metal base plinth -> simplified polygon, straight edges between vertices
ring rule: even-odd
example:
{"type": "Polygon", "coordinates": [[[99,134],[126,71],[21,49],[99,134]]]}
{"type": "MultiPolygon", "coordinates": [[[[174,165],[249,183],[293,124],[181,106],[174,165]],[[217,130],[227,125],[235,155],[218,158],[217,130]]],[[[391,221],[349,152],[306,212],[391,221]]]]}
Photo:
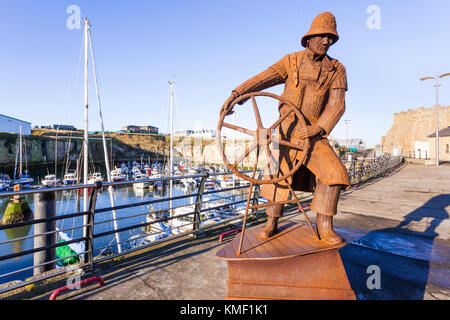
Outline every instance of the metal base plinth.
{"type": "Polygon", "coordinates": [[[228,269],[228,279],[226,283],[226,299],[303,299],[312,300],[323,299],[334,300],[349,299],[353,300],[357,298],[352,290],[339,253],[339,248],[346,244],[328,246],[321,241],[313,239],[310,230],[302,223],[296,224],[288,223],[280,226],[281,231],[276,235],[267,241],[261,242],[254,237],[262,228],[250,229],[245,235],[248,239],[246,250],[241,254],[237,256],[235,248],[241,234],[238,234],[233,241],[216,253],[218,257],[227,261],[228,269]],[[251,243],[251,247],[247,247],[251,243]]]}

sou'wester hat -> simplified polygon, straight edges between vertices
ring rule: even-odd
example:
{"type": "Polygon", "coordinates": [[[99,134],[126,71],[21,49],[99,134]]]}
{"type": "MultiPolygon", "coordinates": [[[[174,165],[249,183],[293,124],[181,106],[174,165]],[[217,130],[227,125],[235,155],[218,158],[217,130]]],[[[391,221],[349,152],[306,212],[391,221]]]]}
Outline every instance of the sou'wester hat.
{"type": "Polygon", "coordinates": [[[339,38],[337,31],[336,24],[336,20],[333,14],[329,12],[325,12],[320,14],[313,20],[309,31],[302,37],[301,41],[301,45],[306,48],[306,42],[308,38],[315,35],[328,34],[332,35],[334,38],[333,44],[337,42],[339,38]]]}

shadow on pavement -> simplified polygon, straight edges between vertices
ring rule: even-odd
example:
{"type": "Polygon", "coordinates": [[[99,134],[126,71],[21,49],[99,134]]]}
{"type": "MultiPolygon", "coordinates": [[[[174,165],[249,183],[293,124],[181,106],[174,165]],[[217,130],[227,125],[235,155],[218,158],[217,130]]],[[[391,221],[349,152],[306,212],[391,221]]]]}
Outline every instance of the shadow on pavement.
{"type": "MultiPolygon", "coordinates": [[[[450,194],[443,194],[432,198],[422,206],[407,214],[399,224],[392,228],[386,228],[368,232],[352,241],[345,247],[339,250],[351,285],[357,295],[358,299],[407,299],[420,300],[424,299],[427,284],[441,288],[450,289],[450,283],[448,246],[436,245],[437,237],[436,229],[443,220],[450,218],[444,207],[450,206],[450,194]],[[367,284],[375,284],[373,270],[368,270],[368,266],[379,266],[380,274],[380,289],[369,289],[367,284]],[[406,229],[412,224],[429,220],[427,227],[423,232],[406,229]]],[[[347,239],[345,230],[342,235],[347,239]]],[[[351,231],[348,234],[351,240],[351,231]]]]}

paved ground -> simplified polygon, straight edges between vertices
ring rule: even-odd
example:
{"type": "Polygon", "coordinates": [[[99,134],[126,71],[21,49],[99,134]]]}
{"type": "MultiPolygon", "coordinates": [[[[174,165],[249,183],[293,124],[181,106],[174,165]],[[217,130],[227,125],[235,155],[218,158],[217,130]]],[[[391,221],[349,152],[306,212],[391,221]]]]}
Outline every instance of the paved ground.
{"type": "MultiPolygon", "coordinates": [[[[450,166],[433,167],[416,165],[408,165],[393,175],[367,184],[362,188],[348,192],[342,197],[338,207],[339,211],[338,220],[349,220],[352,224],[352,218],[355,214],[360,216],[387,219],[392,220],[397,229],[405,229],[417,231],[418,234],[435,238],[450,240],[450,166]]],[[[365,229],[370,226],[365,225],[364,228],[356,222],[355,227],[365,229]]]]}
{"type": "MultiPolygon", "coordinates": [[[[409,165],[392,175],[366,184],[343,194],[335,221],[336,228],[350,244],[339,250],[351,284],[359,299],[450,299],[450,226],[449,222],[450,200],[450,166],[432,167],[409,165]],[[381,289],[368,290],[366,283],[368,277],[367,268],[372,265],[380,266],[381,273],[381,289]]],[[[188,237],[173,242],[167,245],[133,254],[120,260],[101,264],[90,275],[103,275],[106,284],[101,287],[94,285],[62,294],[59,298],[72,299],[192,299],[196,300],[225,299],[226,263],[216,258],[215,254],[231,237],[221,244],[217,240],[223,229],[209,232],[194,240],[188,237]]],[[[48,299],[51,291],[66,284],[65,278],[55,283],[37,287],[31,291],[13,294],[10,298],[48,299]]],[[[283,219],[302,220],[296,214],[283,219]]],[[[315,214],[309,214],[313,221],[315,214]]]]}

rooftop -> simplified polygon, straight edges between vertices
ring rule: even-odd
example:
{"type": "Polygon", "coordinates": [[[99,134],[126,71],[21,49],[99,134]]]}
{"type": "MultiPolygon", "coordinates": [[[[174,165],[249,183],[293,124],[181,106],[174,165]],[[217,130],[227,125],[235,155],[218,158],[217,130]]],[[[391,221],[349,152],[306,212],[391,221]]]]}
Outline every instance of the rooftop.
{"type": "MultiPolygon", "coordinates": [[[[439,130],[439,136],[441,137],[446,136],[450,136],[450,126],[447,126],[449,127],[439,130]]],[[[436,133],[434,133],[429,135],[426,137],[433,138],[436,136],[436,133]]]]}
{"type": "Polygon", "coordinates": [[[23,122],[30,124],[32,123],[27,121],[26,121],[12,117],[2,114],[0,114],[0,116],[1,116],[15,120],[23,122]]]}

